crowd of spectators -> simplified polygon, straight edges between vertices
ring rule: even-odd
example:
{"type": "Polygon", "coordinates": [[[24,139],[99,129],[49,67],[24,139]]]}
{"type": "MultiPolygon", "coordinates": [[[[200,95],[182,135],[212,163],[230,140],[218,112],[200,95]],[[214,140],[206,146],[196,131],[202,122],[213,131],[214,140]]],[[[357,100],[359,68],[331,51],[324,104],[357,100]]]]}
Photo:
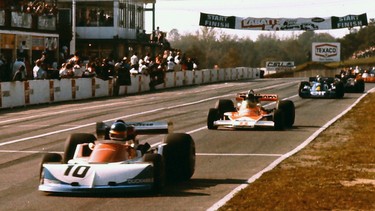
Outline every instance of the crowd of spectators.
{"type": "Polygon", "coordinates": [[[375,67],[368,67],[370,66],[364,67],[356,66],[354,67],[347,67],[343,68],[340,72],[340,77],[342,78],[354,76],[361,75],[361,77],[365,78],[371,76],[373,77],[375,74],[375,67]]]}
{"type": "Polygon", "coordinates": [[[375,56],[375,46],[372,46],[364,50],[360,50],[353,53],[352,58],[353,59],[364,58],[371,57],[375,56]]]}
{"type": "Polygon", "coordinates": [[[18,54],[18,58],[12,63],[7,62],[4,57],[0,54],[0,81],[15,81],[53,79],[91,77],[96,77],[105,80],[116,77],[119,85],[131,85],[131,77],[140,74],[150,77],[150,86],[152,90],[157,84],[164,83],[165,72],[182,71],[192,71],[198,69],[198,61],[190,57],[178,50],[165,50],[156,55],[152,55],[148,53],[144,55],[140,55],[135,51],[130,57],[126,57],[116,60],[112,58],[92,58],[82,55],[78,51],[73,55],[68,55],[68,49],[63,47],[58,61],[52,59],[48,52],[43,52],[42,57],[33,62],[33,65],[29,64],[27,55],[18,54]]]}

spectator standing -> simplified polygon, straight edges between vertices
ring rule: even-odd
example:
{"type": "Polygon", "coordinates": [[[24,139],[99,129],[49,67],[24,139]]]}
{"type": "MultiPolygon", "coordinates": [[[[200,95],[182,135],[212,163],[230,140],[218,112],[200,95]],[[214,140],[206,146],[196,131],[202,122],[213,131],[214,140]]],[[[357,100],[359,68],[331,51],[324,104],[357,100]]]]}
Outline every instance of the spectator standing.
{"type": "Polygon", "coordinates": [[[150,53],[147,53],[143,60],[144,60],[146,64],[147,66],[150,62],[150,53]]]}
{"type": "Polygon", "coordinates": [[[194,63],[190,57],[188,57],[186,62],[186,66],[187,70],[193,70],[194,66],[194,63]]]}
{"type": "Polygon", "coordinates": [[[15,73],[13,77],[12,81],[22,81],[26,80],[26,69],[25,65],[21,65],[17,71],[15,73]]]}
{"type": "Polygon", "coordinates": [[[120,67],[118,70],[117,75],[118,77],[121,81],[120,85],[131,85],[131,81],[130,72],[131,66],[130,68],[129,62],[127,57],[123,57],[120,67]]]}
{"type": "Polygon", "coordinates": [[[177,51],[175,58],[174,56],[174,61],[176,64],[180,64],[181,60],[180,53],[180,51],[177,51]]]}
{"type": "Polygon", "coordinates": [[[73,64],[69,62],[63,64],[61,70],[60,68],[59,74],[61,78],[72,78],[74,75],[73,68],[73,64]]]}
{"type": "Polygon", "coordinates": [[[169,60],[168,62],[167,60],[167,72],[173,72],[175,67],[174,59],[172,56],[169,60]]]}
{"type": "Polygon", "coordinates": [[[160,30],[159,26],[157,26],[156,31],[155,29],[152,33],[151,42],[155,42],[159,43],[160,30]]]}
{"type": "MultiPolygon", "coordinates": [[[[15,74],[20,68],[22,66],[26,67],[25,62],[24,64],[24,59],[22,57],[18,57],[16,61],[13,63],[12,74],[12,78],[14,78],[15,74]]],[[[26,74],[26,70],[25,72],[25,76],[27,76],[26,74]]]]}
{"type": "Polygon", "coordinates": [[[95,68],[93,64],[95,63],[93,62],[88,62],[86,65],[86,67],[82,75],[82,77],[88,78],[91,77],[95,77],[96,75],[96,73],[95,68]]]}
{"type": "Polygon", "coordinates": [[[79,51],[75,51],[74,56],[69,59],[69,61],[73,63],[74,65],[78,65],[81,66],[81,57],[79,51]]]}
{"type": "Polygon", "coordinates": [[[139,72],[140,74],[144,74],[147,75],[148,73],[148,66],[147,66],[145,61],[141,59],[139,62],[139,72]]]}
{"type": "Polygon", "coordinates": [[[42,75],[44,71],[42,68],[42,61],[39,59],[37,59],[35,63],[35,66],[33,68],[33,78],[36,79],[40,79],[40,78],[42,75]]]}
{"type": "Polygon", "coordinates": [[[60,53],[59,62],[61,64],[66,63],[68,59],[69,54],[68,52],[68,48],[67,46],[63,46],[60,53]]]}
{"type": "Polygon", "coordinates": [[[1,53],[0,56],[0,82],[5,81],[7,80],[5,80],[6,70],[6,63],[5,59],[1,53]]]}
{"type": "Polygon", "coordinates": [[[26,43],[26,41],[22,41],[20,46],[19,49],[19,56],[23,58],[25,58],[27,54],[27,48],[28,50],[26,43]]]}
{"type": "Polygon", "coordinates": [[[102,73],[101,77],[103,80],[107,80],[114,75],[114,65],[111,63],[109,58],[105,58],[107,59],[103,59],[103,62],[101,68],[102,73]]]}
{"type": "Polygon", "coordinates": [[[138,70],[139,66],[138,64],[139,60],[138,57],[137,52],[133,52],[135,53],[131,56],[130,61],[130,63],[131,67],[137,70],[138,70]]]}

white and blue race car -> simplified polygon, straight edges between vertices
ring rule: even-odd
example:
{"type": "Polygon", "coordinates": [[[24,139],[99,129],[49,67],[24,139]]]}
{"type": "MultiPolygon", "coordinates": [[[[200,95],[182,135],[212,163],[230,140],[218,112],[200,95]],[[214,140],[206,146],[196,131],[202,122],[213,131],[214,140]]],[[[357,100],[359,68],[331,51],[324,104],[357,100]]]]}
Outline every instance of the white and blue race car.
{"type": "Polygon", "coordinates": [[[167,181],[182,181],[189,180],[194,173],[195,167],[195,144],[192,138],[189,134],[181,133],[169,133],[173,124],[166,122],[126,122],[129,140],[121,142],[109,139],[109,129],[112,123],[97,122],[96,137],[94,134],[82,133],[71,134],[66,140],[64,154],[52,153],[45,154],[40,165],[40,178],[39,191],[50,193],[92,193],[103,192],[107,193],[118,192],[150,190],[156,193],[161,191],[167,181]],[[143,144],[139,144],[135,135],[150,134],[167,134],[161,144],[155,147],[151,147],[148,143],[143,144]]]}

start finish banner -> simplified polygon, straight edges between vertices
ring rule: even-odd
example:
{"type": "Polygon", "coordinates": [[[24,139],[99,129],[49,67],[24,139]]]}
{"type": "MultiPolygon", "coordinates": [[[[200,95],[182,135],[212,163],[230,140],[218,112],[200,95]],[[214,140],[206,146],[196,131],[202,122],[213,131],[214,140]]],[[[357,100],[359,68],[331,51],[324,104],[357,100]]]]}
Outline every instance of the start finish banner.
{"type": "Polygon", "coordinates": [[[214,14],[200,13],[200,21],[199,25],[202,26],[222,28],[236,29],[249,30],[257,30],[276,31],[281,30],[285,31],[308,30],[324,30],[346,28],[350,28],[358,26],[363,26],[368,25],[367,17],[366,13],[358,15],[349,15],[341,17],[336,17],[336,16],[321,18],[323,17],[303,18],[258,18],[250,17],[244,18],[232,16],[223,16],[214,14]]]}

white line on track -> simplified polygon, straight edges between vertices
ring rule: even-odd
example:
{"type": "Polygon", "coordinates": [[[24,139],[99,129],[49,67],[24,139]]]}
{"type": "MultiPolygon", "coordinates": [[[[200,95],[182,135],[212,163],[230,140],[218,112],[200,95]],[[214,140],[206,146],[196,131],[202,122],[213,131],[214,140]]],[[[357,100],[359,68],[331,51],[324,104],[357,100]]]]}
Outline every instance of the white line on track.
{"type": "Polygon", "coordinates": [[[340,118],[353,108],[356,105],[370,92],[374,92],[375,88],[372,88],[372,89],[362,95],[350,106],[345,110],[332,119],[316,131],[314,133],[298,146],[292,150],[283,155],[274,161],[272,163],[262,170],[248,179],[246,183],[240,185],[234,189],[228,194],[212,206],[205,211],[215,211],[225,204],[228,201],[237,193],[259,178],[263,175],[263,173],[270,171],[283,161],[298,152],[305,147],[311,142],[321,133],[340,118]]]}

